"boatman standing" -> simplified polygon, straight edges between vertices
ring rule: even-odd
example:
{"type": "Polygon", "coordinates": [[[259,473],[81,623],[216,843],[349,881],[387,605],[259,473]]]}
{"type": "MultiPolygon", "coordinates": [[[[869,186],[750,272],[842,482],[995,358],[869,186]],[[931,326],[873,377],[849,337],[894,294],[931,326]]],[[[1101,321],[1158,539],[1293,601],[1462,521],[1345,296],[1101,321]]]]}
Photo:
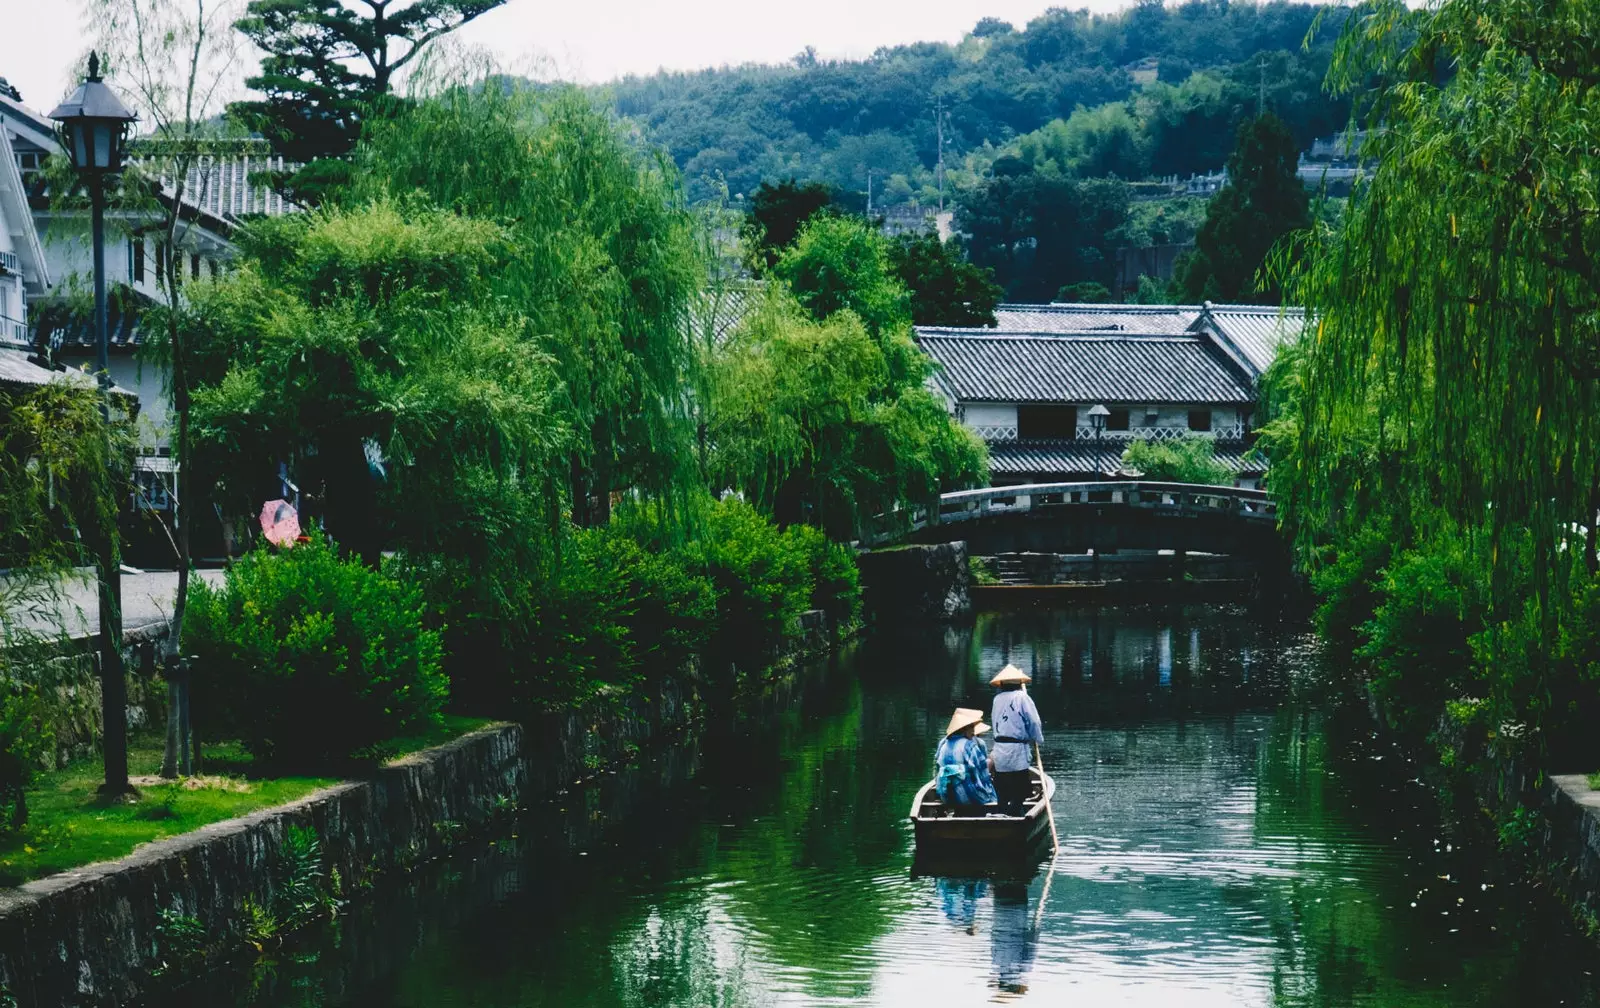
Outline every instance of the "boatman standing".
{"type": "Polygon", "coordinates": [[[1011,663],[990,681],[999,691],[993,703],[991,720],[995,734],[991,755],[994,783],[1002,813],[1017,817],[1023,814],[1031,787],[1030,756],[1032,746],[1043,742],[1041,719],[1034,702],[1022,687],[1032,678],[1011,663]]]}

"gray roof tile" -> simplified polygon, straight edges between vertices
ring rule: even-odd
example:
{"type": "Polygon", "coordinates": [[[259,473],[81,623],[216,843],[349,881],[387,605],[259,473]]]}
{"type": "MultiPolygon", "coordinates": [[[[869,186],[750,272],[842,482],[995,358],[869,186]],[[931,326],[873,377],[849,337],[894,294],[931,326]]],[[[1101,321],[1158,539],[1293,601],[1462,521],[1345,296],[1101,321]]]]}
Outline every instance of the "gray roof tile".
{"type": "Polygon", "coordinates": [[[1225,339],[1234,345],[1258,374],[1269,368],[1281,343],[1298,339],[1305,325],[1304,309],[1298,308],[1281,308],[1270,306],[1208,304],[1204,315],[1195,322],[1197,326],[1209,319],[1225,339]]]}
{"type": "Polygon", "coordinates": [[[1202,335],[1078,334],[1044,335],[1002,331],[919,327],[916,340],[940,368],[939,382],[959,401],[1086,403],[1091,402],[1144,404],[1157,403],[1243,404],[1255,401],[1254,393],[1242,377],[1217,357],[1202,335]]]}
{"type": "Polygon", "coordinates": [[[1200,316],[1200,306],[1172,305],[1094,304],[1057,302],[1045,305],[1033,304],[1000,304],[995,311],[997,329],[1014,332],[1049,333],[1096,332],[1183,333],[1200,316]]]}

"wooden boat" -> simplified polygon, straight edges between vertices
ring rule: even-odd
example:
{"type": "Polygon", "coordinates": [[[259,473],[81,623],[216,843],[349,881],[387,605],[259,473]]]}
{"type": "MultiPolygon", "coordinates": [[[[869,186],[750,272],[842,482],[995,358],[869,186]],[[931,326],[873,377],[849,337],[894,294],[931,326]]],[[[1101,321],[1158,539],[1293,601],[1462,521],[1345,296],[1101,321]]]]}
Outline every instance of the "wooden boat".
{"type": "Polygon", "coordinates": [[[983,816],[958,815],[940,800],[935,785],[931,780],[918,791],[911,807],[910,817],[913,823],[918,850],[932,849],[984,856],[1022,852],[1048,839],[1050,832],[1048,808],[1055,789],[1054,781],[1037,767],[1032,767],[1033,783],[1024,815],[1017,817],[995,813],[983,816]]]}

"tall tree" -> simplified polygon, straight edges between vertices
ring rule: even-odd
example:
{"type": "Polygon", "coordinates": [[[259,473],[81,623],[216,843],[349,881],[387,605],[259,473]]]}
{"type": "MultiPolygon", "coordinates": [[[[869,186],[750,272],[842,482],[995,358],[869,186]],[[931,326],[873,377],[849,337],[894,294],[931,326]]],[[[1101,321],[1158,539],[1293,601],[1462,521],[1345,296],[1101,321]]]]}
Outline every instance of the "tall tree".
{"type": "Polygon", "coordinates": [[[1235,149],[1228,162],[1228,184],[1210,201],[1206,220],[1196,235],[1196,249],[1176,267],[1174,283],[1188,302],[1203,300],[1277,302],[1282,295],[1273,285],[1257,283],[1257,274],[1278,241],[1310,228],[1309,196],[1297,173],[1298,149],[1288,127],[1270,112],[1240,124],[1235,149]]]}
{"type": "Polygon", "coordinates": [[[962,195],[957,220],[967,236],[968,255],[975,265],[990,268],[1010,299],[1021,301],[1047,301],[1064,285],[1088,281],[1109,284],[1112,278],[1115,235],[1127,217],[1129,194],[1128,185],[1113,179],[1073,180],[1051,170],[1034,171],[1018,158],[1008,156],[995,161],[992,175],[962,195]]]}
{"type": "Polygon", "coordinates": [[[264,94],[261,100],[239,102],[230,107],[230,116],[264,135],[287,159],[306,165],[280,182],[297,199],[314,203],[349,176],[347,165],[336,160],[350,154],[359,138],[363,119],[378,101],[391,94],[397,73],[418,57],[430,43],[502,4],[503,0],[267,0],[251,0],[236,28],[265,53],[260,74],[247,80],[251,88],[264,94]]]}
{"type": "Polygon", "coordinates": [[[440,206],[483,218],[507,221],[517,253],[495,277],[495,293],[520,306],[531,320],[529,338],[556,361],[562,412],[574,430],[568,480],[573,520],[581,526],[606,522],[613,492],[629,490],[659,501],[681,496],[698,482],[693,420],[685,390],[694,386],[698,357],[689,319],[691,303],[703,289],[704,270],[694,226],[671,162],[639,148],[616,122],[575,91],[461,88],[398,111],[395,116],[374,122],[359,153],[360,177],[347,194],[353,200],[392,193],[398,198],[424,194],[440,206]]]}
{"type": "Polygon", "coordinates": [[[1003,297],[1003,291],[993,280],[993,271],[967,262],[954,240],[945,243],[934,233],[901,235],[890,244],[890,259],[895,275],[910,292],[912,322],[919,325],[964,326],[991,326],[995,324],[994,309],[1003,297]]]}
{"type": "Polygon", "coordinates": [[[1541,747],[1562,736],[1592,738],[1593,672],[1565,679],[1552,655],[1592,633],[1594,615],[1569,587],[1600,568],[1600,298],[1600,181],[1590,140],[1600,63],[1592,32],[1594,0],[1451,0],[1414,9],[1401,0],[1375,0],[1342,34],[1331,82],[1347,92],[1368,94],[1366,155],[1377,167],[1351,198],[1343,227],[1318,226],[1288,293],[1319,320],[1288,387],[1283,460],[1273,462],[1274,491],[1294,503],[1303,540],[1355,555],[1373,513],[1389,519],[1384,536],[1398,551],[1455,523],[1486,545],[1495,602],[1482,650],[1491,723],[1527,722],[1524,742],[1541,747]]]}
{"type": "MultiPolygon", "coordinates": [[[[160,335],[152,349],[169,364],[166,375],[172,410],[170,437],[177,469],[171,525],[167,530],[179,576],[170,630],[165,641],[166,669],[173,670],[181,654],[188,584],[192,563],[191,530],[198,509],[189,508],[184,498],[197,485],[191,448],[191,389],[182,318],[187,308],[180,283],[194,215],[184,208],[204,203],[216,175],[202,170],[202,160],[220,154],[226,144],[215,122],[229,96],[238,89],[240,37],[230,29],[241,8],[238,0],[89,0],[87,8],[98,46],[150,132],[134,148],[138,159],[121,192],[121,221],[134,232],[131,237],[153,253],[161,311],[155,313],[160,335]]],[[[193,770],[180,678],[169,677],[167,742],[161,773],[170,777],[193,770]]]]}
{"type": "Polygon", "coordinates": [[[793,178],[778,183],[764,182],[754,191],[741,231],[753,265],[758,269],[769,269],[775,265],[782,252],[794,242],[809,221],[818,214],[835,212],[835,198],[831,187],[819,182],[798,182],[793,178]]]}

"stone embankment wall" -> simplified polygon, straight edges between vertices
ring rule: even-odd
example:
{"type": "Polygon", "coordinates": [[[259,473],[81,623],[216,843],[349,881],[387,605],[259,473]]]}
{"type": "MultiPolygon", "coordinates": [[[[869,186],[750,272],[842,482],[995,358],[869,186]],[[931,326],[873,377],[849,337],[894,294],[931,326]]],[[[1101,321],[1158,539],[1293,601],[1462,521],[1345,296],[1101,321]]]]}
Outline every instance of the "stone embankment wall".
{"type": "MultiPolygon", "coordinates": [[[[45,715],[55,735],[55,748],[44,756],[45,769],[57,769],[95,754],[102,734],[101,697],[95,639],[85,636],[46,646],[19,663],[20,670],[38,686],[46,708],[45,715]]],[[[125,631],[122,652],[127,675],[128,721],[131,731],[165,724],[166,686],[157,674],[157,656],[170,625],[163,621],[125,631]]]]}
{"type": "Polygon", "coordinates": [[[966,542],[958,542],[927,545],[910,545],[863,553],[859,557],[864,607],[869,618],[886,624],[934,621],[944,622],[966,617],[972,613],[971,579],[966,542]]]}
{"type": "MultiPolygon", "coordinates": [[[[148,992],[153,968],[158,962],[162,912],[195,919],[210,936],[238,932],[250,906],[270,907],[293,868],[286,843],[291,829],[312,828],[321,844],[325,867],[350,884],[442,854],[501,810],[543,798],[603,771],[635,762],[643,751],[693,742],[703,708],[693,664],[623,699],[602,698],[580,709],[534,717],[525,727],[508,723],[488,727],[446,745],[391,762],[368,779],[336,785],[295,802],[143,846],[125,859],[86,867],[0,891],[0,1005],[8,994],[20,1008],[92,1008],[124,1004],[148,992]]],[[[836,636],[823,613],[806,613],[790,659],[831,647],[836,636]]]]}

